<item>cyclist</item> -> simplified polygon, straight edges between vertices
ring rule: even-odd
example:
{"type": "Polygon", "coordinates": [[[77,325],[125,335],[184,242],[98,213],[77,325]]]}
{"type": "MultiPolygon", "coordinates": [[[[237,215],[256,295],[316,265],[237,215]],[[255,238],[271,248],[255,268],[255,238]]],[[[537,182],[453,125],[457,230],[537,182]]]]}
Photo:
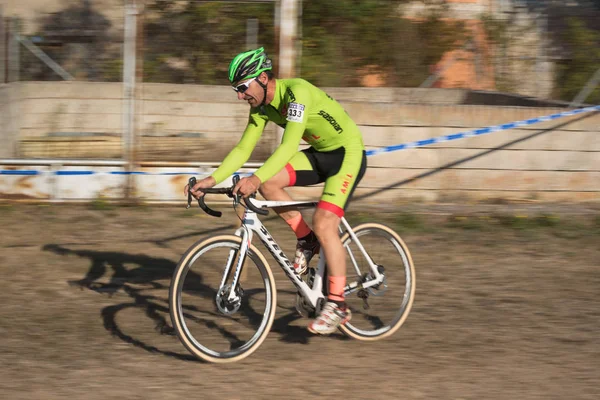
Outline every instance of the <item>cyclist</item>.
{"type": "MultiPolygon", "coordinates": [[[[324,189],[313,218],[313,230],[308,226],[298,210],[277,211],[295,233],[298,238],[294,264],[296,274],[304,274],[312,257],[323,245],[328,269],[328,294],[327,301],[318,317],[308,325],[309,331],[318,334],[329,334],[351,319],[351,313],[344,300],[344,288],[346,284],[345,255],[338,231],[340,220],[356,186],[364,175],[367,165],[362,135],[357,126],[344,110],[339,103],[324,92],[303,79],[275,79],[272,70],[272,63],[263,47],[238,54],[230,63],[228,77],[239,100],[244,100],[250,105],[249,122],[239,142],[210,176],[199,181],[190,191],[195,198],[203,195],[202,189],[210,188],[228,178],[248,160],[269,120],[284,128],[281,144],[259,169],[252,175],[241,179],[233,191],[247,197],[258,190],[265,199],[275,201],[292,201],[291,197],[283,188],[291,186],[306,186],[325,182],[324,189]],[[303,151],[297,151],[302,139],[311,146],[303,151]]],[[[189,189],[187,185],[184,190],[186,196],[189,189]]]]}

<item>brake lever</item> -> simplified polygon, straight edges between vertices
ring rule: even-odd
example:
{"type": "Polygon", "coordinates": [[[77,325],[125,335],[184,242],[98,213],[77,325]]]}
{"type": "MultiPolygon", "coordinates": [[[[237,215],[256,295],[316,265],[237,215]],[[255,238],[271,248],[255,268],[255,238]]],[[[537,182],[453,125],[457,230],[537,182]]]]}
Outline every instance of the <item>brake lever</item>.
{"type": "MultiPolygon", "coordinates": [[[[242,196],[241,196],[238,191],[234,196],[231,192],[234,203],[234,205],[240,204],[242,196]]],[[[235,174],[232,178],[232,191],[235,186],[236,186],[240,179],[239,175],[235,174]]]]}
{"type": "Polygon", "coordinates": [[[187,209],[189,209],[191,207],[192,197],[193,199],[191,192],[192,188],[196,185],[197,181],[195,177],[190,177],[188,181],[188,202],[186,208],[187,209]]]}

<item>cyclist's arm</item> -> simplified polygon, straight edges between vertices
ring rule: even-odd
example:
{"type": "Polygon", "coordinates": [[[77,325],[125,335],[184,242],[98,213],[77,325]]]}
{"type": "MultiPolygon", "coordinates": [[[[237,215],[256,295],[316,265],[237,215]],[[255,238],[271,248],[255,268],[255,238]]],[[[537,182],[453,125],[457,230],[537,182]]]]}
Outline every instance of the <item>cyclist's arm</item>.
{"type": "Polygon", "coordinates": [[[262,116],[257,113],[251,113],[249,119],[248,124],[239,142],[230,152],[225,158],[221,164],[211,175],[215,180],[217,185],[222,182],[234,173],[248,160],[262,133],[267,122],[266,116],[262,116]]]}
{"type": "Polygon", "coordinates": [[[294,92],[296,97],[296,101],[288,104],[288,113],[286,126],[281,143],[276,150],[258,170],[253,174],[260,179],[261,183],[269,179],[285,167],[287,163],[297,151],[304,132],[306,128],[308,115],[311,104],[310,92],[303,88],[294,88],[294,92]]]}

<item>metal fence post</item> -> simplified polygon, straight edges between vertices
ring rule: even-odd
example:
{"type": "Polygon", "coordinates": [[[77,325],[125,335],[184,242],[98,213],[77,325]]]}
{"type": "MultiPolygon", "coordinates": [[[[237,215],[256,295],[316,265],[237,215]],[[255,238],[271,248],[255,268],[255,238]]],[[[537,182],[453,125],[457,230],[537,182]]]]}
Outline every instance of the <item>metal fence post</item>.
{"type": "Polygon", "coordinates": [[[59,195],[59,188],[58,190],[59,181],[58,183],[59,178],[56,172],[62,169],[62,165],[59,161],[55,163],[50,163],[49,170],[50,178],[49,176],[50,192],[50,202],[61,202],[61,198],[59,195]]]}
{"type": "Polygon", "coordinates": [[[0,84],[7,83],[6,76],[6,30],[3,13],[2,4],[0,4],[0,84]]]}
{"type": "Polygon", "coordinates": [[[14,17],[10,18],[9,27],[9,72],[8,70],[9,77],[8,82],[18,82],[20,79],[20,52],[19,43],[17,38],[19,34],[19,21],[14,17]]]}
{"type": "Polygon", "coordinates": [[[298,15],[298,0],[281,0],[280,5],[280,37],[279,60],[279,78],[289,78],[293,76],[295,63],[296,51],[295,41],[297,37],[298,15]]]}
{"type": "MultiPolygon", "coordinates": [[[[295,72],[296,46],[298,19],[298,0],[280,0],[278,17],[279,23],[279,49],[278,76],[281,78],[291,78],[295,72]]],[[[278,127],[276,131],[276,146],[281,142],[284,130],[278,127]]]]}
{"type": "Polygon", "coordinates": [[[129,199],[134,190],[134,177],[132,173],[135,167],[134,153],[135,137],[135,100],[136,78],[136,49],[137,19],[138,11],[135,0],[130,0],[125,7],[124,47],[123,78],[123,156],[126,162],[126,168],[128,172],[124,194],[125,198],[129,199]]]}
{"type": "Polygon", "coordinates": [[[254,49],[258,47],[258,42],[259,20],[256,18],[248,18],[246,22],[246,49],[254,49]]]}

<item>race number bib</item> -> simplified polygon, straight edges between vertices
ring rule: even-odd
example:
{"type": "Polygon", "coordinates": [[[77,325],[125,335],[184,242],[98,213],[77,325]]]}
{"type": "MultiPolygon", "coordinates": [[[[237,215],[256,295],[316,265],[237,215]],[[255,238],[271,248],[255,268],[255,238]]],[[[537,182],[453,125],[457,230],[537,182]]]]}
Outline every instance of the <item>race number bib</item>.
{"type": "Polygon", "coordinates": [[[291,102],[293,103],[289,103],[288,108],[286,121],[302,123],[303,121],[305,106],[301,104],[295,103],[291,102]]]}

